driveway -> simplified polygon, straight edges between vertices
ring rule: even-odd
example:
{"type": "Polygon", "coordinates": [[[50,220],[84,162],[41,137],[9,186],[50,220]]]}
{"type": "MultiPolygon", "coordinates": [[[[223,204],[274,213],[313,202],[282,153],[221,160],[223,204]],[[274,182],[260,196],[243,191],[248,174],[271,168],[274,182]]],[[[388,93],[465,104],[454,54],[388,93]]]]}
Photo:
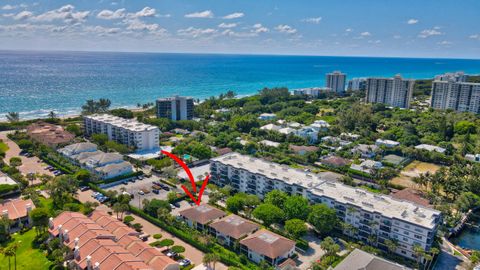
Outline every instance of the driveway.
{"type": "Polygon", "coordinates": [[[298,257],[296,260],[298,266],[297,267],[303,270],[304,270],[308,269],[311,265],[311,263],[320,259],[325,253],[321,248],[320,245],[321,240],[312,233],[310,231],[304,238],[308,243],[310,248],[305,252],[296,252],[298,253],[298,257]]]}
{"type": "MultiPolygon", "coordinates": [[[[18,167],[22,174],[26,175],[30,173],[42,174],[46,174],[52,176],[54,175],[52,173],[44,168],[48,165],[44,164],[37,156],[29,157],[21,156],[20,154],[21,150],[18,145],[6,136],[13,131],[5,131],[0,133],[0,139],[7,144],[9,148],[6,153],[5,162],[8,164],[11,157],[20,157],[22,161],[22,165],[18,167]]],[[[34,184],[40,183],[40,181],[35,179],[34,184]]]]}
{"type": "MultiPolygon", "coordinates": [[[[192,261],[193,264],[198,265],[202,264],[204,253],[189,244],[174,236],[153,224],[138,216],[133,214],[128,214],[135,218],[134,223],[138,223],[142,224],[144,233],[151,235],[148,240],[149,243],[155,241],[152,236],[159,233],[162,234],[162,239],[172,239],[176,245],[180,245],[185,247],[184,257],[192,261]]],[[[90,201],[94,202],[96,200],[91,197],[92,191],[88,190],[86,191],[78,193],[78,200],[82,202],[90,201]]],[[[215,269],[222,270],[226,270],[229,268],[224,265],[218,262],[215,269]]],[[[103,204],[96,208],[103,211],[114,211],[103,204]]]]}

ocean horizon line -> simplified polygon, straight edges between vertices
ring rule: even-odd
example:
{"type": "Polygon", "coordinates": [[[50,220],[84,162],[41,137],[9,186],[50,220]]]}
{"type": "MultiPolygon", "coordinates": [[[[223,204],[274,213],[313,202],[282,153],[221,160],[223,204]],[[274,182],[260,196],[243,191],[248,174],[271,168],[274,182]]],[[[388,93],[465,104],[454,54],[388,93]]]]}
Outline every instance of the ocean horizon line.
{"type": "Polygon", "coordinates": [[[265,53],[231,52],[201,52],[187,51],[183,52],[155,51],[133,51],[123,50],[119,51],[105,50],[44,50],[18,49],[0,49],[0,52],[13,52],[52,53],[90,53],[135,54],[160,54],[183,55],[196,55],[215,56],[219,55],[234,56],[264,56],[273,57],[277,56],[282,57],[317,57],[348,58],[365,58],[396,59],[420,59],[443,60],[441,59],[450,60],[480,60],[480,57],[476,58],[460,57],[431,57],[409,56],[401,56],[395,55],[389,56],[387,55],[383,56],[379,55],[333,55],[311,54],[292,54],[288,53],[284,54],[280,53],[275,53],[271,54],[265,53]]]}

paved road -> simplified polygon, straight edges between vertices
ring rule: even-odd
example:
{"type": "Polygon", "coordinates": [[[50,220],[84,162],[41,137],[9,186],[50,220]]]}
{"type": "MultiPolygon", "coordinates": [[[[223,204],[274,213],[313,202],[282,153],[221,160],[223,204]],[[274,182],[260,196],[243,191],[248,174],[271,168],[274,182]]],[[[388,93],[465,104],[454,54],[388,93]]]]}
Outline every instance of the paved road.
{"type": "Polygon", "coordinates": [[[435,265],[433,269],[436,270],[464,270],[468,269],[467,264],[463,262],[465,258],[453,255],[453,249],[451,245],[445,240],[444,240],[441,247],[441,251],[435,265]]]}
{"type": "MultiPolygon", "coordinates": [[[[5,160],[8,164],[11,157],[20,157],[22,161],[22,165],[18,167],[22,174],[26,175],[29,173],[45,174],[53,176],[52,172],[45,169],[47,165],[40,161],[39,157],[34,156],[29,158],[24,156],[20,155],[21,150],[18,145],[7,137],[7,134],[12,131],[5,131],[0,133],[0,139],[8,145],[9,149],[6,153],[5,160]]],[[[40,183],[40,181],[35,179],[34,184],[40,183]]]]}
{"type": "MultiPolygon", "coordinates": [[[[189,244],[184,242],[180,239],[174,236],[158,227],[142,218],[133,214],[129,214],[135,218],[134,222],[142,224],[144,233],[148,234],[152,236],[158,233],[162,234],[162,239],[168,238],[174,240],[175,245],[180,245],[186,248],[183,254],[186,258],[190,259],[196,266],[202,264],[202,259],[205,254],[189,244]]],[[[88,189],[87,191],[78,193],[78,197],[79,201],[83,202],[90,201],[94,202],[96,200],[91,197],[92,191],[88,189]]],[[[216,269],[219,270],[225,270],[229,268],[224,265],[217,262],[216,269]]],[[[106,211],[113,211],[105,205],[102,204],[96,209],[106,211]]],[[[149,237],[148,242],[152,242],[154,241],[153,237],[149,237]]]]}

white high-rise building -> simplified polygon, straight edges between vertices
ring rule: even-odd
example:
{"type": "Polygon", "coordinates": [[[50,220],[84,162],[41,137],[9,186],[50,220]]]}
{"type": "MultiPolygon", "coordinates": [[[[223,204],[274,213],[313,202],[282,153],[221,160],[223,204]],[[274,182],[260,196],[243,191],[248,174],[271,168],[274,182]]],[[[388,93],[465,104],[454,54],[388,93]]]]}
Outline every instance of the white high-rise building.
{"type": "Polygon", "coordinates": [[[480,83],[476,83],[458,82],[453,79],[448,81],[442,80],[437,80],[432,83],[431,102],[431,107],[437,109],[451,109],[456,111],[465,112],[480,113],[480,83]]]}
{"type": "Polygon", "coordinates": [[[344,233],[368,243],[374,240],[373,244],[383,250],[388,251],[385,241],[391,239],[399,243],[396,253],[407,258],[415,258],[414,246],[418,245],[428,251],[432,246],[437,229],[441,221],[441,215],[439,211],[385,195],[371,193],[364,190],[345,185],[339,182],[322,179],[322,176],[244,155],[233,152],[222,156],[211,159],[211,181],[215,184],[221,186],[230,185],[235,191],[253,194],[261,197],[273,190],[280,190],[293,195],[302,195],[312,203],[323,203],[330,207],[335,209],[338,217],[341,221],[351,225],[353,229],[349,230],[345,229],[344,233]]]}
{"type": "Polygon", "coordinates": [[[409,108],[411,99],[412,98],[413,88],[415,81],[413,80],[404,79],[399,75],[397,75],[393,78],[368,78],[367,83],[366,102],[371,103],[382,103],[392,107],[409,108]]]}
{"type": "Polygon", "coordinates": [[[341,93],[345,91],[346,78],[346,74],[342,73],[339,71],[334,71],[334,72],[326,74],[326,87],[337,93],[341,93]]]}
{"type": "Polygon", "coordinates": [[[193,119],[193,115],[194,105],[193,98],[189,97],[184,97],[177,96],[173,97],[159,99],[156,101],[157,117],[162,118],[166,118],[170,119],[174,121],[181,120],[189,120],[193,119]]]}
{"type": "Polygon", "coordinates": [[[440,75],[436,75],[434,79],[436,81],[446,81],[463,82],[467,82],[468,77],[465,73],[461,71],[456,71],[458,72],[450,73],[445,73],[440,75]]]}
{"type": "Polygon", "coordinates": [[[355,78],[348,81],[348,83],[347,90],[352,91],[365,90],[366,88],[366,83],[367,79],[365,78],[355,78]]]}
{"type": "Polygon", "coordinates": [[[159,137],[161,132],[158,127],[151,125],[141,123],[134,119],[128,119],[106,114],[96,114],[94,115],[84,116],[84,121],[85,135],[90,136],[93,134],[106,134],[109,139],[128,146],[134,147],[138,150],[150,150],[159,148],[159,137]]]}

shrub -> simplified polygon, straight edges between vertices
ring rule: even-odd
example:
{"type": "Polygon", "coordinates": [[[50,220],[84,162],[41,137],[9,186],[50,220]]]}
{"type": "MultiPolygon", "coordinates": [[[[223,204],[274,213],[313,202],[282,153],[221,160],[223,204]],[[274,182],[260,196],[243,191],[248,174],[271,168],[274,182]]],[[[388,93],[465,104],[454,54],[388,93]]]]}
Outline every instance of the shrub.
{"type": "Polygon", "coordinates": [[[144,226],[139,223],[136,223],[131,226],[138,232],[141,232],[143,227],[144,226]]]}
{"type": "Polygon", "coordinates": [[[177,245],[175,246],[174,246],[170,249],[174,252],[178,254],[181,253],[185,252],[185,248],[182,246],[177,245]]]}
{"type": "Polygon", "coordinates": [[[134,217],[133,217],[129,215],[127,215],[126,217],[125,215],[123,222],[128,225],[129,224],[135,220],[134,217]]]}
{"type": "Polygon", "coordinates": [[[2,195],[18,189],[18,185],[0,184],[0,195],[2,195]]]}
{"type": "Polygon", "coordinates": [[[157,240],[162,238],[162,234],[154,234],[153,237],[154,239],[158,239],[157,240]]]}

